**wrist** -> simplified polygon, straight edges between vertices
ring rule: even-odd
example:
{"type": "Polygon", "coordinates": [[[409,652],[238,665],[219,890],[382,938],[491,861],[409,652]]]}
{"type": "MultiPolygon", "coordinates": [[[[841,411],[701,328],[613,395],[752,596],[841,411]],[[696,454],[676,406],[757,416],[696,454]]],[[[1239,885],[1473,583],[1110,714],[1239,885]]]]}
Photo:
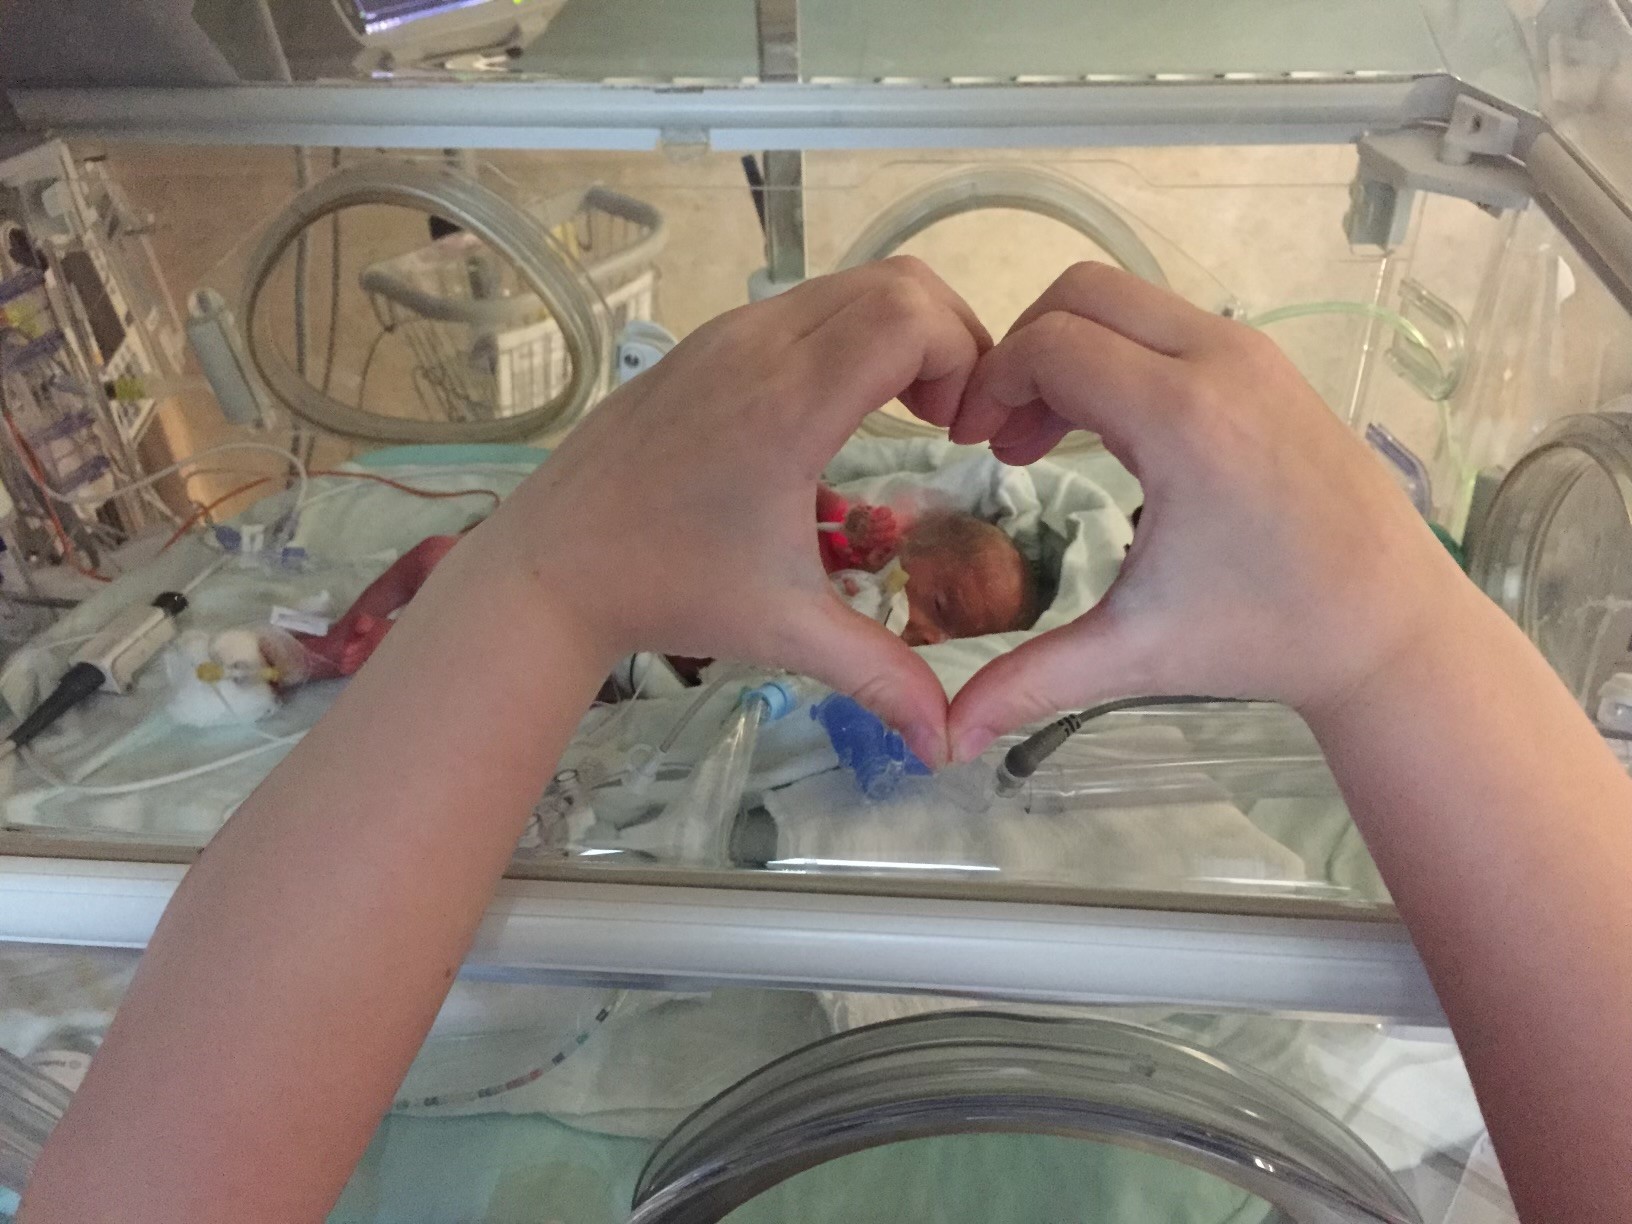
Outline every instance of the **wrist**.
{"type": "Polygon", "coordinates": [[[541,555],[536,548],[520,548],[503,532],[473,532],[436,570],[422,595],[431,595],[446,610],[437,620],[483,631],[502,641],[520,658],[545,649],[556,671],[569,661],[574,671],[581,669],[597,685],[629,651],[593,597],[596,584],[593,575],[576,571],[569,559],[541,555]]]}
{"type": "Polygon", "coordinates": [[[1472,583],[1460,577],[1429,605],[1423,616],[1367,669],[1341,688],[1299,704],[1298,711],[1321,741],[1362,719],[1415,704],[1427,695],[1443,695],[1463,681],[1473,681],[1492,659],[1512,658],[1515,647],[1527,645],[1519,628],[1472,583]]]}

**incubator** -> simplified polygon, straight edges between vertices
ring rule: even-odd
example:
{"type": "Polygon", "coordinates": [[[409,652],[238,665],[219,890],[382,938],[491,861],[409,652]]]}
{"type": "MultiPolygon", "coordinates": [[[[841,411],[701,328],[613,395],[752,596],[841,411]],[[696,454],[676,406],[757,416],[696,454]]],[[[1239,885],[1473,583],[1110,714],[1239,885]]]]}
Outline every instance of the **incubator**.
{"type": "MultiPolygon", "coordinates": [[[[817,274],[905,251],[928,260],[998,333],[1071,261],[1105,260],[1270,334],[1397,481],[1474,579],[1524,627],[1617,745],[1632,740],[1632,25],[1620,0],[1432,0],[972,6],[808,0],[476,0],[268,0],[245,22],[223,5],[104,5],[94,37],[46,0],[12,0],[0,29],[0,511],[0,691],[16,725],[80,667],[83,683],[0,766],[0,1180],[16,1185],[124,990],[138,950],[193,855],[332,701],[441,549],[508,495],[603,398],[713,316],[817,274]]],[[[333,1218],[363,1220],[1046,1219],[1496,1222],[1513,1218],[1468,1082],[1421,967],[1310,733],[1291,711],[1258,702],[1128,703],[1005,738],[976,763],[932,774],[868,712],[806,678],[641,654],[619,665],[545,788],[459,983],[333,1218]]],[[[1072,435],[1045,463],[1011,470],[889,406],[868,418],[823,475],[843,507],[823,529],[865,560],[835,592],[900,632],[926,597],[869,552],[880,517],[970,516],[1001,529],[1030,575],[1023,626],[917,645],[949,692],[1014,643],[1090,608],[1115,579],[1141,498],[1136,480],[1089,434],[1072,435]]]]}

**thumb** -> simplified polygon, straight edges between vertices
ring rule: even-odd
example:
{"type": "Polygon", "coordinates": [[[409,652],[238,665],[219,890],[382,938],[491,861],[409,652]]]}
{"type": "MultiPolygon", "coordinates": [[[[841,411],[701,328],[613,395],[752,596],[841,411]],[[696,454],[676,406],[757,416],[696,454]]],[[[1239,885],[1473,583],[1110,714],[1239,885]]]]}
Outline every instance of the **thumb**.
{"type": "Polygon", "coordinates": [[[833,594],[827,592],[802,602],[787,616],[791,639],[783,645],[781,664],[850,695],[900,732],[913,752],[933,768],[945,764],[949,756],[946,729],[947,702],[944,688],[928,664],[885,627],[848,607],[833,594]]]}
{"type": "Polygon", "coordinates": [[[955,761],[973,760],[1000,734],[1108,699],[1148,690],[1150,667],[1138,665],[1141,656],[1103,601],[1075,621],[1031,639],[983,666],[959,691],[951,705],[947,729],[955,761]]]}

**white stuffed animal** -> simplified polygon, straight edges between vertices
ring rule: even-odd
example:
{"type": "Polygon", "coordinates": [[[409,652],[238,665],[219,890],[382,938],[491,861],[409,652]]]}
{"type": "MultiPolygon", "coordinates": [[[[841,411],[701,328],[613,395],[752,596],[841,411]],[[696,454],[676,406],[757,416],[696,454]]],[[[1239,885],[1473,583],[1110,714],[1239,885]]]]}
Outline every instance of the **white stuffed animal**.
{"type": "Polygon", "coordinates": [[[165,661],[172,690],[168,711],[179,724],[194,726],[246,725],[263,719],[279,708],[280,690],[297,684],[306,678],[304,654],[298,642],[287,633],[267,624],[223,630],[212,635],[193,629],[181,634],[165,661]]]}

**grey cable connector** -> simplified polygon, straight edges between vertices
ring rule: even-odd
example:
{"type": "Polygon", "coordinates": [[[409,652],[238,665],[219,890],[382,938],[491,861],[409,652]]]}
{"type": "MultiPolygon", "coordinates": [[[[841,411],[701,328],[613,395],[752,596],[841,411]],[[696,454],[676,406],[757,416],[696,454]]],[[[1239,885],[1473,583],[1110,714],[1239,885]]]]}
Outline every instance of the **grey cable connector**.
{"type": "Polygon", "coordinates": [[[1173,695],[1169,696],[1140,696],[1117,699],[1060,718],[1009,749],[996,771],[996,793],[1002,797],[1016,794],[1044,762],[1087,723],[1105,715],[1126,710],[1233,702],[1241,699],[1196,695],[1173,695]]]}

